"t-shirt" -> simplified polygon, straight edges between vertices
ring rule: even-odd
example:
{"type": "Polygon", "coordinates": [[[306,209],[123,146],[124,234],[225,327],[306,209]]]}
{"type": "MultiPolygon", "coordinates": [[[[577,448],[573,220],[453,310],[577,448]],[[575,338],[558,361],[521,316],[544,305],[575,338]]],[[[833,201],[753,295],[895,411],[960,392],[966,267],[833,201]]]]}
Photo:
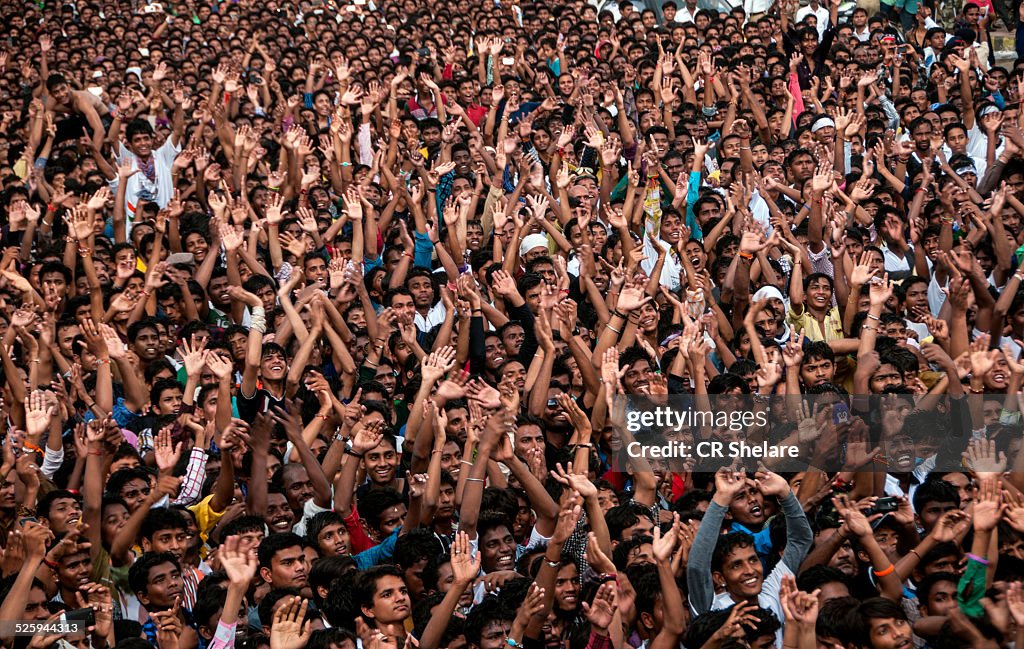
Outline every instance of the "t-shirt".
{"type": "Polygon", "coordinates": [[[833,306],[826,315],[823,325],[804,307],[801,314],[796,314],[791,306],[788,313],[788,321],[795,333],[804,328],[807,341],[823,341],[828,342],[844,338],[842,319],[838,307],[833,306]]]}
{"type": "Polygon", "coordinates": [[[175,145],[172,137],[168,137],[162,146],[152,152],[151,158],[152,166],[152,177],[145,172],[145,165],[141,165],[135,155],[121,144],[117,158],[119,162],[130,161],[133,169],[140,171],[127,179],[126,196],[126,210],[129,234],[132,221],[133,222],[136,208],[140,200],[144,200],[157,203],[161,209],[165,208],[173,196],[174,187],[171,169],[174,161],[181,149],[180,143],[175,145]]]}
{"type": "Polygon", "coordinates": [[[285,399],[276,397],[266,390],[258,387],[256,391],[251,397],[247,397],[240,391],[237,398],[238,416],[246,421],[252,422],[257,414],[268,412],[274,407],[283,407],[285,399]]]}

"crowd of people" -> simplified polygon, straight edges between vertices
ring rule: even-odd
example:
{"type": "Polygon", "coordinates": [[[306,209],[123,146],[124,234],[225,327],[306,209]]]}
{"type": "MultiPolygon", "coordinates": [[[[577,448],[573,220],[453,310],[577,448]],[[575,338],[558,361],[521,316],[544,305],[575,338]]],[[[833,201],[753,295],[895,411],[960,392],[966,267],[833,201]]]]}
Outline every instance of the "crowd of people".
{"type": "Polygon", "coordinates": [[[1019,395],[1024,384],[1024,138],[1019,127],[1024,38],[1015,65],[997,65],[994,29],[1022,32],[1024,10],[1005,1],[881,3],[878,14],[832,1],[704,4],[705,0],[587,3],[582,0],[162,2],[46,0],[0,3],[0,224],[0,325],[4,428],[0,469],[0,643],[19,649],[541,649],[887,649],[1024,647],[1024,426],[1019,395]],[[627,416],[656,405],[757,415],[743,424],[626,425],[627,416]],[[704,443],[797,452],[700,459],[628,451],[704,443]]]}

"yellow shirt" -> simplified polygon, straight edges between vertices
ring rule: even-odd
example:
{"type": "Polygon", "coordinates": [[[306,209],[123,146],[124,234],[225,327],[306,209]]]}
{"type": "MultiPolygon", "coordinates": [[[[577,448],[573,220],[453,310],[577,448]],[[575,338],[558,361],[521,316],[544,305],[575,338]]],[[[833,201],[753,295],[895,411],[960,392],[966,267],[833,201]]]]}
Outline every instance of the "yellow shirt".
{"type": "Polygon", "coordinates": [[[209,534],[225,514],[227,510],[220,512],[214,511],[210,505],[213,495],[211,494],[195,505],[188,507],[189,510],[195,514],[200,536],[204,543],[208,540],[209,534]]]}
{"type": "Polygon", "coordinates": [[[802,313],[797,314],[791,306],[788,313],[788,322],[792,326],[794,334],[803,329],[806,337],[809,341],[823,341],[828,342],[844,338],[842,319],[838,307],[833,306],[828,312],[822,324],[810,312],[806,307],[802,307],[802,313]]]}

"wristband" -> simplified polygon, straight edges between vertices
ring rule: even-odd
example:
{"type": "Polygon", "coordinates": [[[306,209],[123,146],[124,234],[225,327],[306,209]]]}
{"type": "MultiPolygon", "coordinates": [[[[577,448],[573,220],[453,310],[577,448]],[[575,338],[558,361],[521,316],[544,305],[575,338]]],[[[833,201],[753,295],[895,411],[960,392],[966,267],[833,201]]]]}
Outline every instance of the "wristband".
{"type": "Polygon", "coordinates": [[[985,558],[977,555],[973,553],[967,553],[967,558],[976,562],[982,565],[987,566],[989,565],[989,561],[985,558]]]}
{"type": "Polygon", "coordinates": [[[890,566],[880,571],[876,570],[873,570],[874,575],[879,578],[887,576],[895,572],[895,566],[891,563],[890,566]]]}
{"type": "Polygon", "coordinates": [[[23,451],[29,451],[41,453],[43,452],[43,449],[36,445],[30,442],[26,441],[23,444],[23,451]]]}
{"type": "Polygon", "coordinates": [[[364,456],[364,454],[359,452],[354,451],[351,447],[346,447],[344,453],[348,455],[362,459],[364,456]]]}

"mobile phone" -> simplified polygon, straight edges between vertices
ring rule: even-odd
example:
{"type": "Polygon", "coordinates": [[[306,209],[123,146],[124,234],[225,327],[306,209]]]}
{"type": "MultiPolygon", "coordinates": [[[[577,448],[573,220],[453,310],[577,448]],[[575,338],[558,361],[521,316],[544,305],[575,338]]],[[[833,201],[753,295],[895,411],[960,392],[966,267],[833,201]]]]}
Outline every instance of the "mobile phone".
{"type": "Polygon", "coordinates": [[[515,64],[515,58],[511,57],[505,57],[501,60],[502,64],[507,66],[511,66],[515,64]]]}
{"type": "Polygon", "coordinates": [[[61,622],[66,625],[74,625],[78,633],[85,634],[90,627],[94,627],[96,623],[94,610],[91,608],[82,608],[65,612],[61,617],[61,622]]]}
{"type": "Polygon", "coordinates": [[[850,412],[846,403],[838,402],[832,406],[832,413],[833,423],[836,425],[844,424],[848,423],[850,412]]]}
{"type": "Polygon", "coordinates": [[[898,509],[899,503],[898,498],[889,496],[890,497],[879,497],[869,511],[869,515],[881,513],[890,513],[895,511],[898,509]]]}
{"type": "Polygon", "coordinates": [[[420,55],[421,56],[429,56],[431,51],[427,48],[419,48],[416,53],[420,55]]]}

